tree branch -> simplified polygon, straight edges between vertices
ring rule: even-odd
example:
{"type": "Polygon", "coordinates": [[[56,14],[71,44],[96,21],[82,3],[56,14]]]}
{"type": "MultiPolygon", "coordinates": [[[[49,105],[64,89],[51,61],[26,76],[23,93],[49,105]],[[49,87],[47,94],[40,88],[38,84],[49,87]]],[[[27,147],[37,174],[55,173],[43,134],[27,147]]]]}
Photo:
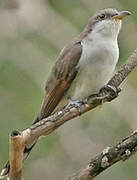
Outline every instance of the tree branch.
{"type": "MultiPolygon", "coordinates": [[[[54,131],[57,128],[66,122],[80,115],[76,107],[69,106],[64,108],[52,115],[44,119],[33,125],[29,128],[23,131],[22,133],[24,138],[25,144],[28,144],[32,142],[39,137],[43,135],[47,135],[54,131]]],[[[137,63],[137,49],[136,49],[131,56],[127,61],[120,69],[111,79],[108,83],[108,85],[113,86],[118,89],[119,86],[133,69],[136,67],[137,63]]],[[[111,92],[107,91],[102,92],[101,90],[97,95],[92,95],[85,99],[84,100],[84,104],[81,105],[81,114],[82,114],[90,110],[95,108],[100,105],[101,105],[106,102],[113,100],[113,98],[111,94],[111,92]]]]}
{"type": "Polygon", "coordinates": [[[10,156],[9,154],[10,158],[10,175],[9,173],[10,180],[22,180],[22,168],[24,152],[24,147],[23,147],[21,134],[17,131],[13,131],[10,137],[10,156]]]}
{"type": "Polygon", "coordinates": [[[113,147],[108,147],[105,149],[98,155],[94,158],[81,170],[73,176],[67,180],[91,180],[103,171],[117,162],[121,160],[125,160],[124,161],[127,159],[137,151],[137,131],[134,131],[131,135],[125,138],[115,146],[113,147]]]}
{"type": "Polygon", "coordinates": [[[118,87],[128,75],[136,66],[137,64],[137,48],[128,59],[127,61],[120,69],[111,79],[108,83],[110,85],[116,87],[118,87]]]}
{"type": "MultiPolygon", "coordinates": [[[[21,159],[19,165],[18,164],[14,165],[15,161],[10,160],[10,166],[14,167],[15,165],[19,166],[18,168],[14,168],[21,171],[21,169],[19,169],[23,166],[20,164],[22,161],[22,156],[25,146],[31,143],[38,138],[43,135],[47,135],[54,131],[57,128],[66,122],[80,115],[76,107],[68,106],[70,107],[65,107],[59,111],[52,115],[38,122],[20,133],[20,137],[21,137],[18,149],[21,149],[18,151],[19,152],[15,151],[19,156],[20,153],[21,159]]],[[[108,83],[108,85],[113,86],[118,90],[119,86],[122,82],[135,67],[137,64],[137,48],[132,55],[128,60],[126,64],[124,64],[121,68],[112,78],[108,83]]],[[[82,114],[106,102],[110,101],[114,99],[110,91],[100,91],[98,94],[89,96],[88,98],[84,99],[84,104],[81,105],[81,114],[82,114]]],[[[98,174],[98,170],[97,172],[92,167],[94,174],[98,174]]],[[[12,151],[10,152],[11,156],[10,157],[14,156],[14,153],[12,151]]],[[[4,169],[1,174],[2,178],[4,173],[4,169]]],[[[14,147],[14,142],[13,145],[11,142],[11,148],[12,150],[12,144],[14,147]]],[[[15,146],[13,149],[17,146],[15,142],[15,146]]],[[[83,180],[87,180],[86,178],[84,179],[80,179],[83,180]]],[[[92,176],[91,172],[89,176],[92,176]]],[[[101,169],[104,170],[105,168],[101,169]]]]}

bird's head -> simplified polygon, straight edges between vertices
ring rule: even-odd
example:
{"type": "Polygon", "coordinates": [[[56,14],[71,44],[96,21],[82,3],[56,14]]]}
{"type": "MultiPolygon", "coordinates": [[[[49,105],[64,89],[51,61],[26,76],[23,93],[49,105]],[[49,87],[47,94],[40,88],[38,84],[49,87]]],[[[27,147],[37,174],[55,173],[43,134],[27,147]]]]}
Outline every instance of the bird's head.
{"type": "Polygon", "coordinates": [[[123,18],[131,14],[129,11],[120,11],[120,12],[115,9],[114,9],[108,8],[110,9],[105,9],[98,12],[93,16],[90,18],[87,26],[85,30],[89,32],[93,32],[98,33],[103,36],[107,36],[109,39],[109,37],[113,38],[117,38],[118,35],[121,28],[121,22],[123,18]]]}

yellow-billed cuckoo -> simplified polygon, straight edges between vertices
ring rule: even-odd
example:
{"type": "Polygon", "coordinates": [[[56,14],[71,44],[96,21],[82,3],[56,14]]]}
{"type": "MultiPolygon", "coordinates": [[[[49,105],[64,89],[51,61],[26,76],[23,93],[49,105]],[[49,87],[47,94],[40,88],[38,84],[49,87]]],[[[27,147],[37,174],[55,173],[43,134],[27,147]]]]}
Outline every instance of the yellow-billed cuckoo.
{"type": "MultiPolygon", "coordinates": [[[[106,84],[110,77],[111,77],[117,63],[119,56],[119,50],[117,40],[119,32],[121,28],[121,20],[128,15],[132,14],[127,11],[123,11],[119,12],[114,9],[104,9],[95,14],[94,16],[89,19],[88,23],[81,34],[66,46],[62,50],[53,68],[46,83],[46,91],[43,103],[39,114],[34,123],[39,121],[44,118],[48,117],[55,109],[58,105],[63,100],[64,96],[69,96],[73,100],[80,100],[93,93],[97,93],[102,86],[106,84]]],[[[27,157],[36,142],[26,147],[24,153],[24,157],[27,157]]],[[[0,175],[3,176],[8,174],[10,167],[8,162],[0,175]]]]}

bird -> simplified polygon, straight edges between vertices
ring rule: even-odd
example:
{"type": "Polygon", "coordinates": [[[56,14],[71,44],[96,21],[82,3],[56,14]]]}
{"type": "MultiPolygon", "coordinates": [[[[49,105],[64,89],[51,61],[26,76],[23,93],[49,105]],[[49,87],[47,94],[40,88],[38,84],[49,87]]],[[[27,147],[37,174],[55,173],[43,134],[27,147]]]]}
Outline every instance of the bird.
{"type": "MultiPolygon", "coordinates": [[[[82,32],[62,49],[59,55],[55,64],[52,69],[48,79],[46,83],[44,100],[43,101],[40,112],[36,118],[33,123],[34,124],[47,117],[53,113],[65,99],[70,98],[70,103],[74,105],[78,106],[82,99],[90,95],[98,92],[108,81],[111,77],[114,71],[119,58],[118,36],[121,28],[123,18],[131,14],[131,12],[127,11],[118,11],[112,8],[108,8],[99,11],[89,19],[87,24],[82,32]]],[[[28,156],[37,141],[34,142],[26,146],[24,152],[24,159],[28,156]]],[[[8,162],[1,172],[1,177],[8,175],[10,170],[10,165],[8,160],[8,162]]]]}

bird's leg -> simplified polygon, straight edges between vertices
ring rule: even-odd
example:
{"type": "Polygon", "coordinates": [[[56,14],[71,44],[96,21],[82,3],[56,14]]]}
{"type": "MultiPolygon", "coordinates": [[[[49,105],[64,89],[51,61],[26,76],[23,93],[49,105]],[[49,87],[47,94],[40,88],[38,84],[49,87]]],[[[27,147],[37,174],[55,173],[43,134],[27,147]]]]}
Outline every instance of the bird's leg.
{"type": "Polygon", "coordinates": [[[110,96],[111,96],[109,100],[110,101],[116,98],[121,90],[122,89],[109,85],[105,85],[100,89],[99,93],[108,92],[109,92],[110,96]]]}
{"type": "Polygon", "coordinates": [[[76,107],[78,111],[79,115],[81,115],[82,114],[81,109],[81,105],[85,103],[81,100],[73,100],[69,97],[67,97],[67,98],[69,102],[67,106],[65,107],[76,107]]]}

